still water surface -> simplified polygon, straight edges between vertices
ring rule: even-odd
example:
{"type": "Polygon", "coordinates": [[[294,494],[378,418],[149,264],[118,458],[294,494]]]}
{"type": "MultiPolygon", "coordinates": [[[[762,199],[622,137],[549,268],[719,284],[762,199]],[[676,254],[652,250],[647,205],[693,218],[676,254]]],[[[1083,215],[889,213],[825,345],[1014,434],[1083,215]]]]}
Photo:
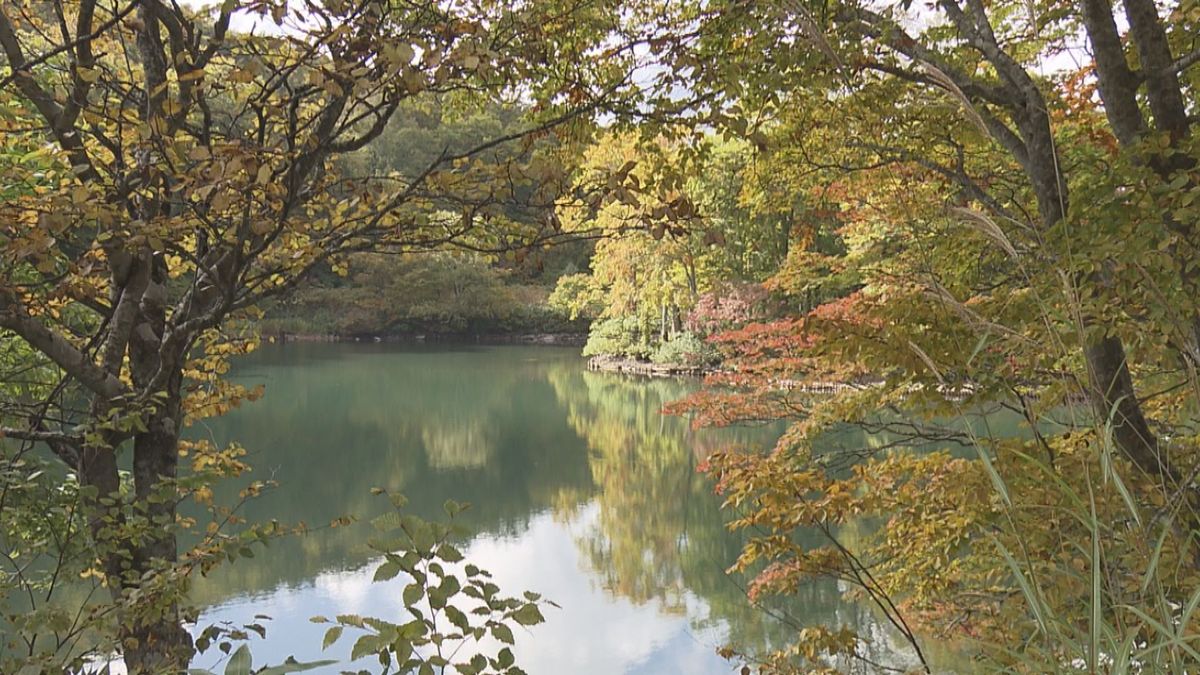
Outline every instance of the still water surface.
{"type": "MultiPolygon", "coordinates": [[[[714,651],[729,641],[760,650],[777,643],[792,629],[751,608],[742,591],[744,580],[723,574],[741,547],[739,536],[726,530],[718,499],[695,466],[713,450],[733,442],[753,449],[773,442],[778,428],[691,431],[686,420],[659,415],[662,404],[686,394],[696,384],[681,380],[652,380],[586,371],[577,350],[546,347],[411,348],[371,344],[273,344],[239,362],[233,377],[241,383],[266,385],[265,398],[192,431],[222,442],[237,441],[249,451],[256,479],[273,478],[281,486],[247,507],[246,517],[319,526],[345,514],[361,519],[355,525],[285,539],[198,582],[193,597],[204,608],[199,624],[253,622],[255,615],[269,615],[267,639],[252,643],[256,665],[299,659],[348,658],[352,637],[322,653],[323,626],[309,622],[310,616],[349,613],[395,619],[402,616],[400,593],[405,580],[373,584],[375,561],[365,542],[373,533],[366,521],[386,508],[386,501],[369,493],[374,486],[404,493],[418,516],[437,517],[446,498],[473,504],[461,521],[475,534],[462,548],[468,560],[492,572],[506,595],[535,590],[563,607],[547,612],[547,623],[517,634],[516,661],[531,675],[706,674],[736,671],[714,651]]],[[[800,622],[855,626],[873,637],[871,658],[906,666],[904,649],[868,608],[843,601],[834,584],[814,584],[784,610],[800,622]]],[[[214,664],[212,652],[197,659],[200,667],[214,664]]],[[[360,660],[353,668],[371,668],[372,661],[360,660]]]]}

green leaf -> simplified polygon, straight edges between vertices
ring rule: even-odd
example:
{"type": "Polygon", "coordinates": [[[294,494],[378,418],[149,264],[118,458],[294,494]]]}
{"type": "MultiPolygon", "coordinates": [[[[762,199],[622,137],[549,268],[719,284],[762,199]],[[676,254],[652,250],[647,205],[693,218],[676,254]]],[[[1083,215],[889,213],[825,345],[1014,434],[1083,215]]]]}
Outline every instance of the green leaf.
{"type": "Polygon", "coordinates": [[[386,561],[379,566],[376,570],[373,579],[374,582],[379,582],[389,580],[397,576],[402,570],[400,565],[392,561],[386,561]]]}
{"type": "Polygon", "coordinates": [[[454,576],[446,576],[442,581],[439,587],[439,589],[446,598],[450,598],[459,593],[461,589],[461,585],[458,579],[454,576]]]}
{"type": "Polygon", "coordinates": [[[450,622],[465,633],[470,629],[470,625],[468,617],[458,608],[452,605],[445,607],[445,612],[450,622]]]}
{"type": "Polygon", "coordinates": [[[402,666],[411,656],[413,652],[413,647],[410,641],[400,639],[392,644],[392,650],[395,652],[396,662],[402,666]]]}
{"type": "Polygon", "coordinates": [[[442,544],[437,551],[437,556],[443,560],[450,563],[454,563],[462,561],[464,558],[463,554],[455,547],[449,544],[442,544]]]}
{"type": "Polygon", "coordinates": [[[380,646],[377,636],[373,635],[362,635],[355,643],[351,652],[351,660],[356,660],[370,654],[377,652],[380,646]]]}
{"type": "Polygon", "coordinates": [[[421,584],[413,583],[406,586],[403,592],[403,602],[406,607],[410,607],[417,604],[424,596],[424,588],[421,584]]]}
{"type": "Polygon", "coordinates": [[[441,587],[435,587],[429,589],[428,593],[430,605],[435,609],[439,609],[445,607],[447,602],[447,595],[441,587]]]}
{"type": "Polygon", "coordinates": [[[514,644],[514,636],[512,631],[506,624],[496,624],[491,629],[492,635],[501,641],[507,644],[514,644]]]}
{"type": "Polygon", "coordinates": [[[246,644],[242,644],[232,655],[229,660],[224,671],[224,675],[251,675],[252,659],[251,653],[249,648],[246,644]]]}
{"type": "Polygon", "coordinates": [[[538,607],[534,604],[530,603],[524,605],[512,614],[513,619],[522,625],[526,626],[530,626],[542,623],[545,619],[538,607]]]}
{"type": "Polygon", "coordinates": [[[401,626],[399,632],[402,637],[409,640],[416,640],[423,637],[428,629],[422,620],[413,620],[401,626]]]}
{"type": "Polygon", "coordinates": [[[338,640],[342,635],[344,628],[341,626],[333,626],[326,631],[322,643],[322,650],[326,649],[338,640]]]}
{"type": "Polygon", "coordinates": [[[372,527],[381,532],[386,532],[394,530],[402,526],[402,520],[399,514],[393,511],[389,511],[373,519],[371,522],[372,527]]]}
{"type": "Polygon", "coordinates": [[[365,624],[363,618],[357,615],[344,614],[337,616],[337,621],[343,624],[353,626],[359,628],[363,628],[365,624]]]}
{"type": "Polygon", "coordinates": [[[312,670],[337,664],[337,660],[324,660],[309,662],[300,662],[290,659],[286,663],[260,670],[256,675],[283,675],[288,673],[301,672],[312,670]]]}

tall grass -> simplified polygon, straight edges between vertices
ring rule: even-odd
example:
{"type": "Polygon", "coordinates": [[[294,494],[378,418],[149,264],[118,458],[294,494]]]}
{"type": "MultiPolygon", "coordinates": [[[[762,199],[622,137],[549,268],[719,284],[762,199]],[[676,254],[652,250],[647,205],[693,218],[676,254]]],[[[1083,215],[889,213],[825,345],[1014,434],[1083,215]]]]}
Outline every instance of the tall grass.
{"type": "Polygon", "coordinates": [[[1084,565],[1052,564],[1035,558],[1022,523],[1028,521],[1021,504],[1009,498],[1009,484],[982,445],[978,446],[984,468],[1000,496],[1005,524],[989,538],[1004,561],[1033,627],[1018,645],[979,644],[989,671],[1020,673],[1082,673],[1131,674],[1200,672],[1200,616],[1200,586],[1188,548],[1190,533],[1180,524],[1180,498],[1165,493],[1159,507],[1138,500],[1124,478],[1132,470],[1115,456],[1110,418],[1098,438],[1100,455],[1095,472],[1086,466],[1075,482],[1066,479],[1063,471],[1032,455],[1018,453],[1020,467],[1045,481],[1059,499],[1057,509],[1087,534],[1073,544],[1084,565]],[[1075,596],[1084,606],[1065,600],[1060,590],[1067,585],[1089,589],[1082,597],[1075,596]],[[1102,513],[1101,502],[1118,505],[1116,512],[1102,513]]]}

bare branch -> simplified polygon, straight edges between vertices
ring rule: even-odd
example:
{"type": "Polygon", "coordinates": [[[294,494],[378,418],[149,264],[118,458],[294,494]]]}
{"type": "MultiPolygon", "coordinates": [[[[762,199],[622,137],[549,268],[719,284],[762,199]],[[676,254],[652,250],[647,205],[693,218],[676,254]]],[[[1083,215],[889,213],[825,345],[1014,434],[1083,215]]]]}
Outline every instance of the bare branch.
{"type": "Polygon", "coordinates": [[[1200,62],[1200,48],[1190,53],[1179,58],[1173,62],[1169,68],[1169,72],[1176,75],[1182,73],[1183,71],[1200,62]]]}
{"type": "Polygon", "coordinates": [[[77,444],[82,443],[82,438],[78,436],[57,432],[34,429],[28,429],[9,427],[0,427],[0,438],[9,438],[26,441],[37,442],[59,442],[77,444]]]}
{"type": "Polygon", "coordinates": [[[25,312],[8,291],[0,289],[0,327],[7,328],[23,338],[31,346],[49,358],[86,388],[107,399],[115,399],[126,393],[126,387],[116,376],[107,372],[65,338],[25,312]]]}

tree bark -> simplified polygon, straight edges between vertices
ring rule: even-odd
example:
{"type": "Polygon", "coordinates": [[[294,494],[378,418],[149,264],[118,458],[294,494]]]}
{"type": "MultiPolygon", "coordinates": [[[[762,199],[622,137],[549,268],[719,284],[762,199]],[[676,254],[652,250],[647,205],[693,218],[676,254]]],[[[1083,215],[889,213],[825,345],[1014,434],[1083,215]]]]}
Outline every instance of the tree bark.
{"type": "MultiPolygon", "coordinates": [[[[977,0],[965,0],[965,7],[956,0],[939,0],[939,5],[956,26],[963,38],[994,66],[1003,83],[987,102],[1005,107],[1013,118],[1019,139],[1012,138],[1006,125],[992,131],[996,141],[1011,151],[1031,183],[1042,227],[1049,230],[1068,215],[1068,186],[1057,151],[1047,102],[1030,74],[1007,52],[996,38],[983,4],[977,0]]],[[[1149,426],[1131,378],[1125,345],[1109,326],[1097,326],[1085,316],[1091,332],[1083,347],[1091,399],[1100,422],[1112,420],[1112,439],[1117,448],[1140,468],[1177,487],[1181,476],[1159,448],[1159,441],[1149,426]]],[[[1103,92],[1128,97],[1131,74],[1119,68],[1124,62],[1123,52],[1118,61],[1119,39],[1109,6],[1102,0],[1083,0],[1085,27],[1097,37],[1097,64],[1109,68],[1098,77],[1103,92]]],[[[1141,125],[1131,116],[1137,101],[1117,100],[1107,112],[1118,136],[1133,137],[1141,125]]],[[[1136,11],[1144,12],[1148,0],[1127,0],[1127,5],[1137,5],[1136,11]]],[[[1079,280],[1085,284],[1101,283],[1096,274],[1079,280]]],[[[1145,31],[1152,32],[1153,27],[1142,26],[1145,31]]],[[[959,72],[958,79],[970,79],[959,72]]],[[[1146,24],[1144,15],[1138,21],[1146,24]]]]}
{"type": "Polygon", "coordinates": [[[115,532],[124,522],[120,491],[120,478],[115,454],[110,447],[85,446],[81,451],[77,468],[80,485],[86,489],[84,503],[90,532],[103,565],[106,578],[114,580],[108,586],[115,598],[120,596],[120,580],[124,572],[119,555],[106,549],[114,545],[115,532]]]}
{"type": "Polygon", "coordinates": [[[1156,435],[1151,430],[1137,398],[1127,363],[1125,349],[1118,337],[1109,336],[1089,343],[1086,354],[1092,391],[1091,396],[1096,414],[1101,422],[1111,422],[1111,435],[1116,446],[1142,470],[1151,475],[1161,476],[1168,485],[1174,487],[1179,483],[1180,475],[1166,454],[1161,452],[1156,435]]]}
{"type": "MultiPolygon", "coordinates": [[[[140,578],[148,572],[170,572],[178,561],[177,543],[173,529],[175,525],[175,480],[177,473],[178,441],[178,394],[151,420],[146,431],[135,436],[133,475],[137,503],[144,507],[149,529],[149,538],[135,550],[135,566],[140,578]]],[[[134,639],[125,644],[125,661],[131,673],[182,672],[195,652],[191,637],[183,627],[179,599],[175,597],[169,578],[155,607],[142,615],[139,610],[123,628],[126,636],[134,639]]]]}
{"type": "MultiPolygon", "coordinates": [[[[176,488],[179,435],[182,429],[182,374],[190,339],[168,343],[165,301],[168,278],[165,265],[159,260],[151,265],[144,291],[137,308],[137,321],[130,333],[128,347],[130,376],[140,389],[155,388],[155,377],[162,372],[167,373],[159,404],[147,421],[146,430],[135,435],[133,445],[133,474],[135,498],[148,522],[148,536],[134,554],[139,572],[170,571],[178,561],[177,541],[174,532],[176,516],[176,488]]],[[[181,624],[180,603],[168,578],[156,610],[129,625],[135,646],[125,648],[126,663],[134,674],[184,670],[194,653],[192,640],[181,624]]]]}
{"type": "MultiPolygon", "coordinates": [[[[1137,151],[1147,126],[1138,101],[1139,84],[1144,80],[1155,129],[1167,133],[1173,147],[1190,134],[1190,126],[1169,44],[1154,2],[1145,0],[1125,0],[1126,15],[1142,69],[1142,78],[1138,77],[1129,66],[1109,0],[1083,0],[1081,5],[1084,24],[1093,51],[1098,86],[1107,119],[1121,147],[1128,151],[1137,151]]],[[[1159,472],[1174,483],[1180,479],[1174,467],[1166,460],[1156,442],[1145,442],[1153,438],[1141,414],[1121,402],[1134,396],[1122,350],[1118,355],[1113,344],[1095,344],[1088,358],[1094,379],[1102,388],[1096,392],[1100,415],[1113,413],[1114,437],[1122,448],[1132,448],[1129,457],[1145,470],[1159,472]]],[[[1194,161],[1184,153],[1175,153],[1166,158],[1158,154],[1134,160],[1147,163],[1162,180],[1169,181],[1180,171],[1191,169],[1194,161]]],[[[1181,348],[1183,358],[1194,364],[1200,364],[1200,315],[1194,315],[1189,325],[1180,327],[1186,337],[1181,348]]],[[[1180,264],[1182,283],[1194,293],[1200,290],[1200,277],[1178,245],[1172,245],[1168,251],[1180,264]]],[[[1194,229],[1179,223],[1168,213],[1164,215],[1164,225],[1188,238],[1194,229]]]]}

